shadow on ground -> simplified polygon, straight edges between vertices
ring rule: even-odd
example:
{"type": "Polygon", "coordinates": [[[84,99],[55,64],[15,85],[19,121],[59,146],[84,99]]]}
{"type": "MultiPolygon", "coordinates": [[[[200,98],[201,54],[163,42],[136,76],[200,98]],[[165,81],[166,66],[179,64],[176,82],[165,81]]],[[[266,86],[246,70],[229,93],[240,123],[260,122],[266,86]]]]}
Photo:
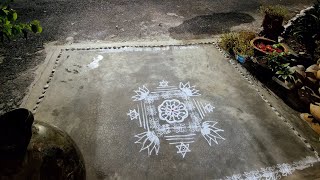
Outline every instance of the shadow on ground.
{"type": "Polygon", "coordinates": [[[210,15],[201,15],[185,21],[180,25],[176,27],[169,28],[170,36],[175,39],[187,39],[202,38],[206,37],[210,35],[220,34],[224,32],[229,32],[231,27],[239,25],[245,23],[250,23],[254,21],[254,18],[248,14],[235,12],[230,12],[226,13],[214,13],[210,15]]]}

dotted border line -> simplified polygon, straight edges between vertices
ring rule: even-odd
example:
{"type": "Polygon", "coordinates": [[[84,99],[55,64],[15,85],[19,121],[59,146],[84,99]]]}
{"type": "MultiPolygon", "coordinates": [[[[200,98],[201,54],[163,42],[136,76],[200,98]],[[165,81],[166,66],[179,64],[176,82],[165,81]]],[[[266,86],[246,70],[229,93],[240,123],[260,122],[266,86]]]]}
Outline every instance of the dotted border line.
{"type": "Polygon", "coordinates": [[[304,138],[288,120],[283,116],[280,113],[270,102],[263,94],[259,89],[253,82],[255,79],[247,70],[240,65],[239,64],[236,60],[232,59],[230,55],[221,48],[218,44],[219,43],[214,43],[215,46],[219,51],[221,53],[225,56],[224,57],[228,59],[230,64],[241,74],[244,79],[246,79],[257,92],[257,93],[262,99],[283,122],[290,128],[293,132],[305,145],[309,150],[315,154],[316,158],[320,161],[320,157],[318,153],[313,146],[309,143],[307,139],[304,138]]]}
{"type": "Polygon", "coordinates": [[[96,50],[111,49],[115,50],[116,49],[133,48],[153,48],[172,47],[185,46],[200,45],[213,44],[216,42],[212,41],[207,41],[209,42],[193,42],[187,43],[169,44],[151,45],[132,45],[114,46],[97,47],[77,48],[66,48],[62,50],[69,51],[73,51],[90,50],[96,50]]]}
{"type": "Polygon", "coordinates": [[[46,83],[43,88],[42,92],[37,101],[36,104],[32,110],[32,113],[35,114],[39,106],[44,99],[46,93],[50,85],[50,83],[52,80],[56,71],[56,69],[60,62],[60,59],[62,55],[63,49],[61,49],[59,54],[56,59],[54,64],[53,69],[52,69],[48,79],[46,82],[46,83]]]}

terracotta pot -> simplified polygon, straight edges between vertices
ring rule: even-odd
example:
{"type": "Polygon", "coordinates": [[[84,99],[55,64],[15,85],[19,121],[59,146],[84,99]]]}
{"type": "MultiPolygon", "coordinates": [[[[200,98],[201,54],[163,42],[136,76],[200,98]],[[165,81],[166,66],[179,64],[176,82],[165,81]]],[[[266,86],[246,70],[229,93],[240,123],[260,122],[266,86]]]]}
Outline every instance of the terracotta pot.
{"type": "Polygon", "coordinates": [[[318,103],[312,104],[311,102],[310,107],[310,112],[313,117],[318,121],[320,122],[320,105],[319,107],[320,103],[318,103]]]}
{"type": "Polygon", "coordinates": [[[275,41],[267,38],[261,37],[258,37],[254,38],[254,39],[250,41],[250,43],[254,49],[260,53],[261,55],[272,54],[271,52],[267,52],[262,50],[257,47],[257,44],[262,42],[263,43],[266,45],[269,45],[280,44],[280,50],[281,48],[283,52],[287,53],[288,51],[288,50],[284,44],[278,43],[275,41]]]}
{"type": "Polygon", "coordinates": [[[317,79],[320,80],[320,70],[318,70],[316,76],[317,79]]]}
{"type": "Polygon", "coordinates": [[[313,78],[314,80],[317,76],[318,69],[319,70],[320,70],[319,66],[316,64],[310,66],[306,69],[305,73],[306,71],[307,76],[313,78]]]}
{"type": "Polygon", "coordinates": [[[50,180],[83,180],[86,178],[85,167],[82,155],[75,143],[68,134],[46,123],[37,121],[33,124],[33,116],[31,112],[25,109],[18,109],[7,113],[0,117],[0,136],[1,140],[8,139],[4,141],[0,141],[1,145],[0,174],[0,179],[21,180],[19,179],[50,180]],[[9,129],[6,131],[2,130],[9,129]]]}
{"type": "Polygon", "coordinates": [[[312,122],[314,118],[313,117],[311,114],[307,113],[301,113],[300,115],[301,119],[302,119],[307,122],[312,122]]]}
{"type": "Polygon", "coordinates": [[[310,127],[316,132],[319,134],[320,134],[320,126],[319,124],[314,122],[313,119],[314,119],[311,114],[305,113],[301,113],[303,114],[300,114],[301,119],[307,122],[310,127]]]}

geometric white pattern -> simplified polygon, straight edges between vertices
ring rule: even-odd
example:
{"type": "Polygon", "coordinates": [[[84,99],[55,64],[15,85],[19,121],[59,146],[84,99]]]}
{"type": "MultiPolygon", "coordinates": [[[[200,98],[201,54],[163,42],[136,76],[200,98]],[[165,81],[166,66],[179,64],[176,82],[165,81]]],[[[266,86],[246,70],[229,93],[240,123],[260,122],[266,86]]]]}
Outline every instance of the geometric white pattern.
{"type": "Polygon", "coordinates": [[[181,143],[181,144],[176,146],[178,149],[177,153],[180,153],[182,156],[184,158],[187,152],[191,152],[189,148],[189,144],[187,144],[181,143]]]}
{"type": "Polygon", "coordinates": [[[176,123],[183,122],[185,118],[189,117],[188,116],[188,112],[184,103],[182,103],[178,100],[174,99],[170,100],[166,100],[158,107],[159,115],[160,119],[163,120],[167,121],[169,123],[176,123]]]}
{"type": "Polygon", "coordinates": [[[157,155],[160,149],[160,138],[164,138],[169,144],[175,145],[178,150],[177,153],[181,155],[183,159],[188,152],[191,152],[190,145],[195,140],[195,136],[202,135],[209,145],[217,144],[222,140],[226,140],[220,135],[224,130],[217,127],[217,122],[207,117],[208,114],[213,112],[215,108],[209,103],[204,103],[194,98],[201,96],[200,91],[198,90],[188,82],[185,83],[181,82],[176,86],[170,86],[168,81],[163,80],[159,82],[158,87],[151,91],[150,91],[145,84],[134,91],[135,95],[131,97],[135,103],[137,101],[136,108],[130,109],[127,114],[131,120],[136,120],[141,128],[143,128],[145,131],[134,136],[139,139],[134,143],[138,143],[142,145],[140,151],[147,150],[150,156],[153,152],[157,155]]]}

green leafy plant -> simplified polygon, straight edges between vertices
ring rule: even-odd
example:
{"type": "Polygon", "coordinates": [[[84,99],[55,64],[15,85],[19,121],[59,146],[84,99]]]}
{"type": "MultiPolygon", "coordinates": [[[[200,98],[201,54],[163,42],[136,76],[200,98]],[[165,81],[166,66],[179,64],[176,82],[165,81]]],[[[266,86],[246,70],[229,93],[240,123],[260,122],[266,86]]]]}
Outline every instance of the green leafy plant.
{"type": "Polygon", "coordinates": [[[288,9],[286,7],[279,5],[269,5],[267,6],[260,6],[260,8],[259,9],[261,13],[267,14],[272,16],[276,16],[286,18],[288,14],[288,9]]]}
{"type": "Polygon", "coordinates": [[[9,40],[16,37],[22,33],[27,40],[27,33],[30,31],[34,33],[40,33],[42,32],[42,28],[39,21],[38,20],[34,20],[28,23],[22,23],[18,21],[17,22],[18,16],[18,15],[16,11],[10,8],[10,4],[13,0],[6,0],[0,4],[0,38],[3,43],[5,37],[9,40]]]}
{"type": "Polygon", "coordinates": [[[290,67],[291,59],[290,61],[287,57],[287,54],[283,52],[281,53],[273,52],[272,54],[268,54],[266,55],[267,63],[267,67],[278,76],[278,78],[285,80],[293,81],[294,79],[294,75],[293,77],[294,72],[293,68],[290,67]]]}

